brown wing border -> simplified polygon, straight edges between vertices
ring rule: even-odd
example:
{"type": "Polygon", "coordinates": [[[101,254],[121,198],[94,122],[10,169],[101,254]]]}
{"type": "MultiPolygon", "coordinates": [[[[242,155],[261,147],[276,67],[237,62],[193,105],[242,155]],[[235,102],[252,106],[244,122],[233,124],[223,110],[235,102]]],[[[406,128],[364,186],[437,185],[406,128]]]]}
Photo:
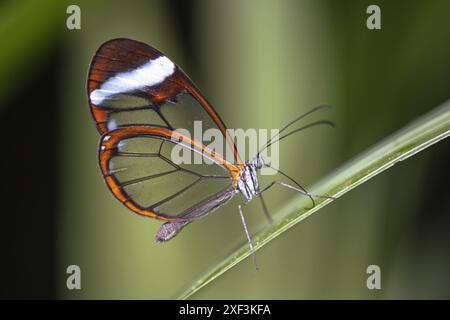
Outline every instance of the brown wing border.
{"type": "Polygon", "coordinates": [[[99,165],[106,183],[109,189],[118,200],[129,209],[134,212],[141,215],[165,221],[178,221],[185,220],[181,217],[172,217],[168,215],[157,213],[151,210],[141,207],[130,198],[126,194],[122,189],[119,182],[109,171],[109,161],[118,151],[118,146],[119,142],[125,139],[136,137],[148,136],[159,139],[171,141],[186,146],[190,146],[191,149],[208,155],[213,158],[227,170],[228,170],[232,179],[232,185],[236,187],[241,169],[241,165],[235,165],[222,158],[221,156],[199,142],[192,139],[176,131],[173,131],[164,127],[150,126],[129,126],[122,127],[106,133],[101,137],[99,146],[98,159],[99,165]]]}
{"type": "MultiPolygon", "coordinates": [[[[101,52],[111,50],[109,46],[121,48],[128,46],[135,50],[135,54],[141,56],[145,56],[151,59],[158,56],[166,56],[162,52],[142,42],[125,38],[118,38],[104,42],[97,50],[92,59],[89,67],[87,83],[87,91],[90,109],[93,118],[100,133],[104,134],[108,132],[107,124],[108,110],[97,106],[91,102],[89,97],[91,92],[100,87],[102,83],[107,79],[101,76],[101,69],[98,69],[97,61],[99,58],[103,59],[106,57],[101,52]]],[[[218,127],[229,145],[233,149],[234,159],[238,165],[243,163],[233,140],[229,134],[226,126],[221,118],[214,108],[200,91],[194,83],[178,65],[174,63],[176,70],[165,85],[163,85],[157,91],[162,93],[148,98],[155,104],[161,104],[170,99],[175,98],[178,94],[182,94],[184,91],[190,94],[196,99],[218,127]]]]}

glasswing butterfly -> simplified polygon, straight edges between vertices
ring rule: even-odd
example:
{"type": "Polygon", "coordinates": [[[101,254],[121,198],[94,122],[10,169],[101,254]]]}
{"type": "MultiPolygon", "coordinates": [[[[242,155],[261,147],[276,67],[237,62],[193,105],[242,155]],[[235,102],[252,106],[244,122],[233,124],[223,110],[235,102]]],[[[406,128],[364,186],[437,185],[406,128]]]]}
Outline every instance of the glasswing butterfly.
{"type": "Polygon", "coordinates": [[[128,208],[137,214],[165,221],[156,234],[156,241],[167,241],[176,235],[189,223],[207,215],[226,203],[237,194],[241,194],[245,200],[238,207],[250,248],[253,248],[241,206],[251,201],[253,197],[260,196],[266,215],[267,209],[261,194],[274,185],[279,185],[309,196],[314,206],[314,197],[327,197],[310,194],[294,180],[279,170],[278,172],[293,182],[295,186],[276,181],[261,189],[258,183],[257,171],[266,165],[260,154],[262,150],[294,133],[318,124],[333,124],[328,121],[317,121],[280,136],[283,131],[307,115],[327,106],[318,106],[288,123],[264,145],[253,159],[247,162],[242,161],[233,140],[228,134],[226,126],[215,110],[185,73],[174,63],[158,50],[144,43],[129,39],[113,39],[101,45],[91,61],[87,83],[87,91],[91,114],[101,135],[98,153],[98,161],[106,184],[115,197],[128,208]],[[225,145],[232,151],[233,161],[226,160],[224,156],[208,148],[198,141],[180,133],[174,129],[192,127],[193,121],[198,119],[208,122],[207,127],[215,127],[222,133],[225,145]],[[172,161],[170,156],[175,146],[181,147],[210,161],[213,165],[177,164],[172,161]]]}

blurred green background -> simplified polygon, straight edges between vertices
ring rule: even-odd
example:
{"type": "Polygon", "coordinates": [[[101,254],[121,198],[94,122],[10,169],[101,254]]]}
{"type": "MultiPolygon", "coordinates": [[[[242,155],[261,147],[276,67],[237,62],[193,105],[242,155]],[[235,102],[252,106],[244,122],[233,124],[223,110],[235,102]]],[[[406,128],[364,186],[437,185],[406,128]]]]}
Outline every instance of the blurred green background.
{"type": "MultiPolygon", "coordinates": [[[[337,121],[337,129],[311,129],[280,144],[280,167],[305,185],[310,185],[354,156],[450,97],[450,2],[446,0],[421,1],[321,1],[255,0],[237,1],[8,1],[0,5],[0,118],[6,145],[1,165],[5,173],[3,198],[8,206],[2,226],[2,297],[47,297],[75,299],[160,299],[173,298],[245,240],[236,206],[230,204],[216,213],[191,225],[172,241],[162,244],[154,243],[154,235],[161,223],[131,213],[112,197],[102,180],[96,160],[98,135],[88,109],[85,80],[90,59],[100,44],[115,37],[127,37],[148,43],[164,52],[185,70],[216,108],[230,128],[275,128],[320,102],[334,105],[323,117],[337,121]],[[66,287],[66,267],[71,264],[80,265],[82,273],[82,290],[69,291],[66,287]],[[366,9],[371,3],[381,7],[382,30],[366,29],[366,9]],[[72,3],[81,7],[81,30],[67,30],[66,9],[72,3]]],[[[249,258],[194,296],[200,299],[317,299],[450,298],[450,233],[449,176],[450,150],[448,141],[443,142],[398,165],[346,195],[276,239],[257,253],[260,270],[256,272],[249,258]],[[366,286],[366,267],[372,264],[381,266],[382,289],[370,291],[366,286]]],[[[271,212],[298,196],[288,191],[275,189],[266,194],[271,212]]],[[[264,220],[259,203],[255,201],[245,209],[251,231],[264,220]]]]}

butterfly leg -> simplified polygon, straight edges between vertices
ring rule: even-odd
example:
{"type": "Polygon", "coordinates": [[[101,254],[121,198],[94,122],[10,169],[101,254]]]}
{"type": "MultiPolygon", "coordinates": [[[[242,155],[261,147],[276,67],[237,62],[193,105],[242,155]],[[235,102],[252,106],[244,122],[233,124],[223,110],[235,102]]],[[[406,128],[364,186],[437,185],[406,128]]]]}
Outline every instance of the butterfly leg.
{"type": "Polygon", "coordinates": [[[260,194],[259,197],[264,213],[266,217],[270,224],[273,224],[273,220],[268,210],[266,203],[262,194],[260,194]]]}
{"type": "Polygon", "coordinates": [[[304,189],[300,189],[298,188],[282,182],[277,181],[273,181],[267,186],[258,192],[258,195],[260,195],[264,192],[268,190],[270,188],[275,185],[277,185],[296,191],[309,197],[310,198],[314,208],[315,202],[313,197],[320,198],[331,199],[335,200],[335,198],[330,196],[319,195],[313,194],[304,189]]]}
{"type": "Polygon", "coordinates": [[[241,203],[238,207],[242,223],[243,223],[244,229],[248,242],[252,256],[254,267],[255,265],[256,270],[258,270],[258,267],[256,261],[256,257],[251,239],[247,226],[243,213],[242,206],[242,204],[241,203]]]}

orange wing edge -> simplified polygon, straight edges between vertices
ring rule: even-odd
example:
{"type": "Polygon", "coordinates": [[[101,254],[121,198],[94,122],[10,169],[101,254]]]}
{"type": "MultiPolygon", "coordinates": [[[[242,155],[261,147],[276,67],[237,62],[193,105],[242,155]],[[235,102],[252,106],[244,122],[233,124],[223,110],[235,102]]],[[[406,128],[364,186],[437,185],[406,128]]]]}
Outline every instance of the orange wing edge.
{"type": "Polygon", "coordinates": [[[155,212],[149,209],[143,208],[126,195],[116,178],[110,173],[108,168],[110,159],[117,153],[118,148],[118,144],[121,140],[144,135],[185,144],[203,153],[207,154],[214,159],[229,171],[232,179],[232,184],[236,187],[241,169],[241,165],[235,165],[225,160],[221,156],[197,141],[193,140],[186,136],[178,132],[163,127],[149,126],[130,126],[126,127],[122,127],[106,133],[101,136],[98,157],[99,165],[106,183],[109,189],[118,200],[129,209],[138,214],[160,220],[165,221],[179,221],[183,219],[155,212]]]}

